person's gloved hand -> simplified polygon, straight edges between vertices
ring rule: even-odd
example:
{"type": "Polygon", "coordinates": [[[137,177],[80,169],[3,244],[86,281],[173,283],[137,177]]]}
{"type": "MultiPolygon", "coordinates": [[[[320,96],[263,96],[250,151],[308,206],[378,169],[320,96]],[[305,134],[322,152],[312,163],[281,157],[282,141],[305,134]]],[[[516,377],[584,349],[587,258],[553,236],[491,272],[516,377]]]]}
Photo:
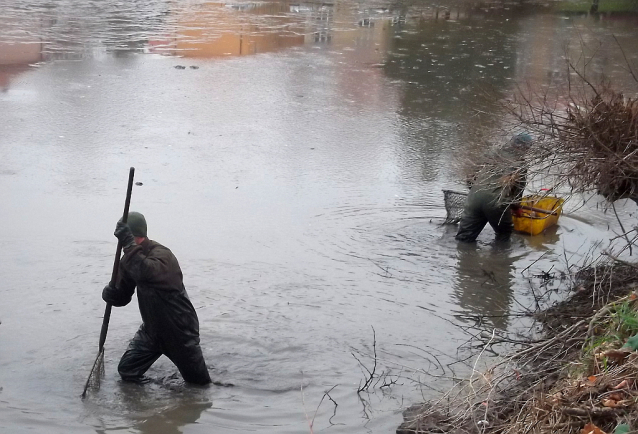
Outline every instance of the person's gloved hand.
{"type": "Polygon", "coordinates": [[[135,246],[135,239],[128,224],[125,223],[120,220],[119,222],[118,220],[114,234],[118,239],[121,243],[123,248],[126,249],[135,246]]]}
{"type": "Polygon", "coordinates": [[[511,209],[512,214],[517,217],[523,217],[523,209],[520,207],[514,207],[514,205],[511,209]]]}
{"type": "Polygon", "coordinates": [[[116,290],[109,282],[103,289],[102,294],[102,298],[105,302],[113,304],[114,299],[115,299],[114,295],[116,291],[116,290]]]}
{"type": "Polygon", "coordinates": [[[109,283],[104,288],[102,292],[102,299],[106,302],[111,304],[116,307],[121,307],[127,305],[131,301],[131,297],[125,294],[109,283]]]}

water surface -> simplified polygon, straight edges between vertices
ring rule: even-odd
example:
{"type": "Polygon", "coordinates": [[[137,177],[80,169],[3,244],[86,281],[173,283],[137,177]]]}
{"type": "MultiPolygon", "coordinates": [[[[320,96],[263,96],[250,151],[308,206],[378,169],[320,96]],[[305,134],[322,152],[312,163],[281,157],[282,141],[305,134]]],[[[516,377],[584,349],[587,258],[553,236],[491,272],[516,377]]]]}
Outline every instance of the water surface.
{"type": "MultiPolygon", "coordinates": [[[[291,433],[315,431],[393,433],[405,407],[444,390],[451,372],[445,365],[457,358],[457,347],[467,340],[458,314],[489,314],[498,329],[516,325],[502,315],[529,306],[530,282],[538,272],[563,268],[616,228],[610,213],[572,201],[558,227],[539,237],[514,236],[509,246],[494,246],[492,230],[486,229],[475,246],[458,246],[453,237],[456,228],[443,225],[443,188],[462,188],[464,160],[482,149],[481,136],[502,141],[503,116],[494,101],[511,94],[518,83],[547,84],[560,77],[565,46],[577,35],[609,42],[612,32],[635,62],[636,16],[629,14],[594,16],[564,13],[548,7],[472,7],[460,4],[446,10],[426,3],[415,6],[384,3],[212,3],[189,1],[56,1],[37,3],[0,1],[0,230],[0,431],[11,433],[181,433],[240,432],[291,433]],[[78,399],[96,353],[104,306],[100,294],[110,275],[116,243],[111,231],[121,214],[129,166],[137,168],[131,208],[147,215],[150,237],[171,248],[181,263],[187,289],[199,315],[204,353],[215,381],[235,386],[184,387],[171,363],[163,357],[148,373],[156,381],[143,387],[120,383],[115,366],[140,322],[136,304],[113,310],[107,342],[105,381],[84,400],[78,399]],[[356,393],[377,351],[377,372],[389,375],[367,393],[356,393]]],[[[625,87],[620,51],[601,52],[591,67],[609,74],[625,87]]],[[[635,210],[631,204],[619,204],[619,212],[628,219],[635,210]]]]}

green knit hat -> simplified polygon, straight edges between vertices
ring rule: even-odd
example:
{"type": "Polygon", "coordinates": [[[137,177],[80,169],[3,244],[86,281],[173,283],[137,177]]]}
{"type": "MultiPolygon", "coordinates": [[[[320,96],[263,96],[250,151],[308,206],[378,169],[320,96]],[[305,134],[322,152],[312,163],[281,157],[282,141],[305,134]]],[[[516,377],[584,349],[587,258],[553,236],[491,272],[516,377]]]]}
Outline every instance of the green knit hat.
{"type": "Polygon", "coordinates": [[[531,147],[533,140],[532,136],[530,134],[526,133],[522,133],[515,135],[512,139],[512,143],[515,145],[527,147],[531,147]]]}
{"type": "Polygon", "coordinates": [[[147,237],[147,224],[144,215],[138,212],[129,212],[127,223],[130,228],[133,235],[137,237],[147,237]]]}

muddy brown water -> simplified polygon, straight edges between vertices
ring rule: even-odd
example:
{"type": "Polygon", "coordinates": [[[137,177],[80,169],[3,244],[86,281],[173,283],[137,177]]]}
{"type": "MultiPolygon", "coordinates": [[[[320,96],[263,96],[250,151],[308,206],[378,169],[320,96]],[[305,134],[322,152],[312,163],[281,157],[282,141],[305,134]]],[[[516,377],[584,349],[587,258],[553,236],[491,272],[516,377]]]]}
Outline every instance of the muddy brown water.
{"type": "MultiPolygon", "coordinates": [[[[530,303],[528,276],[577,262],[592,245],[609,239],[616,226],[612,217],[592,204],[569,203],[558,227],[539,237],[514,236],[510,246],[493,246],[491,230],[486,229],[475,246],[459,246],[453,239],[455,227],[443,226],[442,188],[459,188],[460,162],[476,145],[477,132],[497,131],[502,118],[495,106],[478,97],[487,90],[502,98],[522,81],[546,83],[561,72],[565,43],[582,34],[591,42],[615,35],[635,62],[636,15],[625,13],[591,16],[542,7],[471,7],[462,3],[446,10],[431,4],[399,5],[380,2],[296,3],[209,3],[193,1],[61,1],[36,2],[0,0],[0,352],[0,433],[207,433],[394,432],[405,407],[443,391],[457,347],[466,341],[458,314],[489,314],[498,329],[514,325],[498,315],[519,311],[530,303]],[[140,322],[136,304],[113,310],[106,347],[106,375],[100,388],[81,401],[80,394],[96,353],[104,305],[99,294],[109,279],[116,242],[111,233],[122,209],[129,165],[137,169],[131,208],[147,215],[150,237],[172,248],[182,265],[186,286],[200,317],[203,350],[215,381],[233,386],[185,387],[170,362],[163,358],[148,372],[155,381],[142,387],[119,382],[116,364],[140,322]],[[388,373],[389,388],[379,382],[366,393],[356,394],[370,368],[377,350],[376,373],[388,373]]],[[[622,55],[610,49],[591,65],[621,78],[622,55]]],[[[631,219],[636,206],[619,204],[620,215],[631,219]]]]}

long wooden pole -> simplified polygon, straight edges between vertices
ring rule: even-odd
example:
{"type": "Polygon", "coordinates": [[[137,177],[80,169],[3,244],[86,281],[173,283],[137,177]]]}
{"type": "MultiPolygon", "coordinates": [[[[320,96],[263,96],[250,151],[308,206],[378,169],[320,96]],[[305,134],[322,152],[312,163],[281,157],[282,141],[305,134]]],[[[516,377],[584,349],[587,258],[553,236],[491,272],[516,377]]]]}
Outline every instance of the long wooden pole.
{"type": "MultiPolygon", "coordinates": [[[[94,373],[95,369],[98,364],[98,361],[102,355],[104,350],[104,344],[106,339],[112,307],[111,303],[106,303],[106,306],[101,329],[99,343],[99,349],[98,354],[87,379],[81,398],[85,398],[91,377],[94,373]]],[[[122,220],[125,224],[127,222],[131,198],[133,183],[135,168],[131,167],[129,172],[129,176],[126,196],[122,220]]],[[[111,286],[116,286],[122,249],[122,245],[121,241],[118,241],[110,283],[111,286]]]]}

